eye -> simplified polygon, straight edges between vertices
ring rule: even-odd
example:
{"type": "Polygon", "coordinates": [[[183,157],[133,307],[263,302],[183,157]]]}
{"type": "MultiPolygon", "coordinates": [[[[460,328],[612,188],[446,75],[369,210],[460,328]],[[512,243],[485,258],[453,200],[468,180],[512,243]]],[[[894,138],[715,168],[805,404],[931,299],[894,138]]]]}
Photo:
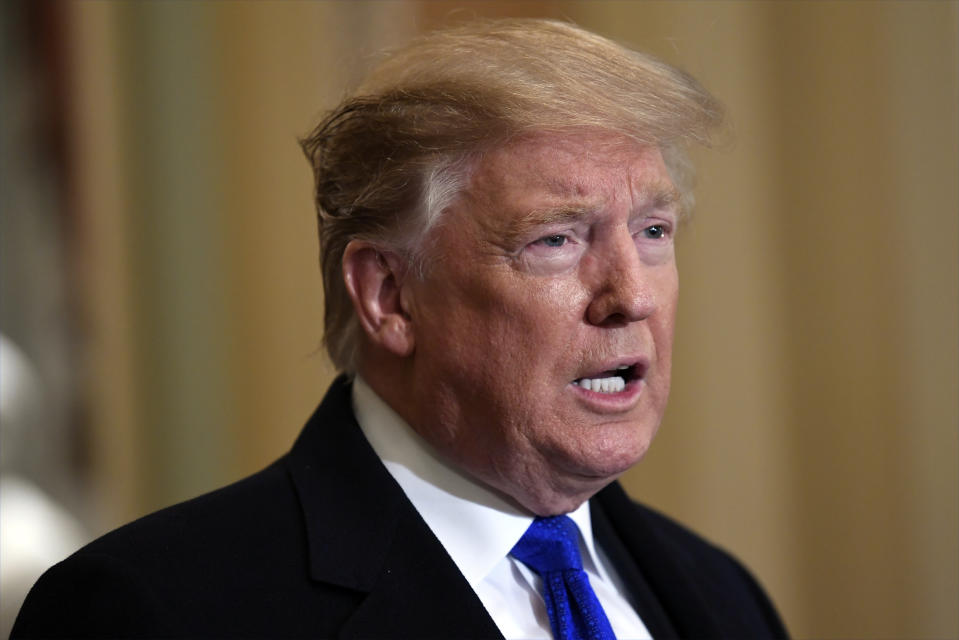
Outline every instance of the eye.
{"type": "MultiPolygon", "coordinates": [[[[524,269],[540,275],[550,275],[560,273],[576,264],[588,246],[579,231],[571,229],[541,236],[526,245],[516,255],[524,269]]],[[[646,241],[650,244],[658,244],[652,241],[646,241]]],[[[549,232],[544,230],[539,233],[549,232]]]]}
{"type": "Polygon", "coordinates": [[[666,236],[667,232],[665,225],[653,225],[642,230],[646,238],[655,239],[660,239],[666,236]]]}
{"type": "Polygon", "coordinates": [[[556,248],[564,246],[568,240],[568,236],[558,234],[547,236],[536,241],[536,243],[547,247],[556,248]]]}

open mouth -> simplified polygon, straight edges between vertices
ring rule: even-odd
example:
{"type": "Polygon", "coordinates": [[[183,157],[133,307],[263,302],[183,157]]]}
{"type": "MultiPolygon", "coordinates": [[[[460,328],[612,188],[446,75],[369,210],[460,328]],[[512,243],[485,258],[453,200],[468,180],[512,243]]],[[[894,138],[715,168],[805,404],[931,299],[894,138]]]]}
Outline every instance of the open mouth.
{"type": "Polygon", "coordinates": [[[580,378],[573,381],[574,384],[586,390],[601,393],[611,394],[623,392],[630,382],[639,379],[640,375],[637,364],[631,365],[621,365],[615,368],[597,374],[593,376],[580,378]]]}

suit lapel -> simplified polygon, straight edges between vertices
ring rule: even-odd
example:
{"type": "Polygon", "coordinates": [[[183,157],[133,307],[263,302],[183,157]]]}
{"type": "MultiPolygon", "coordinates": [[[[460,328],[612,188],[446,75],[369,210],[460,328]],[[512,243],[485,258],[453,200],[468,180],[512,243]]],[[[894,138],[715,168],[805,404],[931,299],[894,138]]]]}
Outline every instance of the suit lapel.
{"type": "MultiPolygon", "coordinates": [[[[612,533],[625,548],[648,587],[649,592],[660,605],[660,611],[665,614],[665,620],[673,629],[659,629],[662,637],[705,638],[734,637],[748,637],[749,629],[727,624],[730,617],[727,611],[725,617],[715,610],[715,603],[724,601],[722,594],[716,593],[711,585],[704,583],[700,570],[688,551],[653,523],[649,514],[635,505],[617,482],[598,493],[595,499],[604,511],[612,533]]],[[[650,629],[655,638],[660,636],[657,632],[650,629]]]]}
{"type": "Polygon", "coordinates": [[[341,634],[342,638],[390,638],[405,637],[428,638],[502,638],[498,629],[469,585],[417,513],[398,521],[393,544],[388,554],[380,579],[361,606],[344,627],[341,634]]]}
{"type": "Polygon", "coordinates": [[[315,580],[368,594],[341,629],[341,638],[398,638],[501,637],[491,618],[461,573],[366,441],[351,411],[350,384],[342,377],[335,382],[295,444],[288,459],[288,467],[303,510],[308,538],[310,575],[315,580]]]}
{"type": "Polygon", "coordinates": [[[634,607],[652,636],[657,639],[678,638],[677,633],[664,608],[639,569],[635,560],[615,531],[600,501],[593,501],[590,506],[592,525],[596,540],[614,567],[624,587],[632,597],[634,607]]]}

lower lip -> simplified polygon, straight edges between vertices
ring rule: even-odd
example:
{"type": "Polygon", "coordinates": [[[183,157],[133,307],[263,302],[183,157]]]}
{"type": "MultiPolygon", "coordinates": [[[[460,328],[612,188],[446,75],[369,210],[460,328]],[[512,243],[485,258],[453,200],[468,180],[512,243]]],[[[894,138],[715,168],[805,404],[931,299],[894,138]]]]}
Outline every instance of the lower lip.
{"type": "Polygon", "coordinates": [[[620,412],[628,410],[634,407],[638,401],[644,385],[642,379],[635,379],[628,382],[622,391],[614,393],[604,393],[588,390],[576,384],[570,383],[569,386],[578,399],[588,405],[591,409],[602,412],[620,412]]]}

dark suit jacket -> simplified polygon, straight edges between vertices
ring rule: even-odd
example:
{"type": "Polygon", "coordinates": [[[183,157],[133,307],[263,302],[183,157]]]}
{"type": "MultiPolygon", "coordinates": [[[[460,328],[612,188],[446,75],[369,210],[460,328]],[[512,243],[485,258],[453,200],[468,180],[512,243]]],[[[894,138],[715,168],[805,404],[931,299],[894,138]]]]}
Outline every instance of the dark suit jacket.
{"type": "MultiPolygon", "coordinates": [[[[341,378],[332,387],[288,454],[263,471],[227,487],[141,519],[100,538],[45,573],[31,591],[14,626],[12,637],[187,637],[500,638],[500,633],[474,592],[367,443],[351,412],[350,385],[341,378]]],[[[655,637],[730,638],[783,637],[786,633],[769,601],[749,574],[732,558],[661,515],[631,502],[616,483],[592,498],[595,536],[629,588],[641,617],[655,637]]]]}

